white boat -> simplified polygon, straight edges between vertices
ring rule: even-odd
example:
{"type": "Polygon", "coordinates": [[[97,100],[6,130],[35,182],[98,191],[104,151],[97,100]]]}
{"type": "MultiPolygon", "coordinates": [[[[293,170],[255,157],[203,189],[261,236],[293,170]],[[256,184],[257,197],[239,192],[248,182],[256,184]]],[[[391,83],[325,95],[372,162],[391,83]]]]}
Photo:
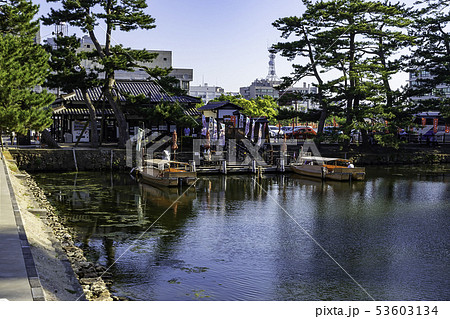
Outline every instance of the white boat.
{"type": "Polygon", "coordinates": [[[341,181],[360,180],[364,180],[365,176],[365,168],[361,167],[354,167],[350,160],[339,158],[331,158],[315,156],[308,156],[304,157],[301,157],[297,163],[291,164],[292,171],[298,174],[317,178],[341,181]]]}
{"type": "Polygon", "coordinates": [[[189,186],[193,184],[197,177],[197,173],[191,169],[188,163],[167,160],[155,159],[144,161],[145,165],[140,169],[138,169],[138,173],[139,181],[142,182],[158,186],[175,187],[185,185],[189,186]]]}

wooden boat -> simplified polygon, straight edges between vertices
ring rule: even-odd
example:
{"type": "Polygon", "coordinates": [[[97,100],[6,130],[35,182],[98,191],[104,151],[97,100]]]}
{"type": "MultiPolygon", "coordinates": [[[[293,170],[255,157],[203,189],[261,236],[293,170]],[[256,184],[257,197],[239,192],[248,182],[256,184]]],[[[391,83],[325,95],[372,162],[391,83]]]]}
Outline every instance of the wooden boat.
{"type": "Polygon", "coordinates": [[[338,158],[330,158],[314,156],[309,156],[305,157],[301,157],[297,164],[291,164],[292,171],[298,174],[323,179],[341,181],[360,180],[364,180],[365,176],[365,168],[361,167],[349,167],[350,160],[338,158]]]}
{"type": "Polygon", "coordinates": [[[139,181],[142,182],[157,186],[174,187],[185,185],[191,186],[197,178],[197,173],[190,170],[189,164],[175,161],[156,159],[151,160],[146,160],[143,168],[138,170],[139,181]]]}
{"type": "Polygon", "coordinates": [[[183,189],[172,187],[160,187],[152,185],[145,183],[140,183],[139,186],[144,202],[150,202],[156,206],[166,208],[172,205],[176,201],[180,204],[187,204],[191,202],[196,198],[196,191],[194,187],[187,189],[183,189]]]}

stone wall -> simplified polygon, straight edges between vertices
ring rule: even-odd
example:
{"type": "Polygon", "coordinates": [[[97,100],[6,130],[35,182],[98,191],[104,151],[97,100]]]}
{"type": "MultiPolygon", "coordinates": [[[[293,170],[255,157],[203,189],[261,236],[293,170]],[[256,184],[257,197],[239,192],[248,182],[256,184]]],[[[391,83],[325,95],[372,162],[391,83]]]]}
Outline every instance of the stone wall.
{"type": "MultiPolygon", "coordinates": [[[[405,146],[397,150],[378,147],[374,147],[370,149],[354,149],[348,152],[344,152],[339,145],[321,145],[319,149],[322,156],[327,157],[331,157],[348,158],[354,161],[358,166],[377,165],[412,165],[429,164],[450,163],[450,145],[435,148],[422,146],[423,147],[411,147],[405,146]]],[[[73,149],[65,148],[67,149],[11,149],[10,152],[16,161],[19,169],[29,171],[75,171],[76,168],[73,149]]],[[[75,149],[75,155],[77,167],[79,171],[87,171],[91,170],[102,171],[116,170],[123,171],[130,171],[130,168],[126,166],[126,150],[122,149],[75,149]]],[[[177,152],[176,160],[187,162],[193,158],[193,152],[177,152]]],[[[298,155],[301,145],[288,145],[288,153],[298,155]]],[[[156,158],[161,158],[162,154],[155,152],[156,158]]]]}
{"type": "Polygon", "coordinates": [[[109,170],[130,170],[126,166],[126,151],[122,149],[15,149],[10,149],[11,154],[15,159],[19,169],[29,171],[75,171],[77,167],[79,171],[100,170],[98,171],[109,170]]]}

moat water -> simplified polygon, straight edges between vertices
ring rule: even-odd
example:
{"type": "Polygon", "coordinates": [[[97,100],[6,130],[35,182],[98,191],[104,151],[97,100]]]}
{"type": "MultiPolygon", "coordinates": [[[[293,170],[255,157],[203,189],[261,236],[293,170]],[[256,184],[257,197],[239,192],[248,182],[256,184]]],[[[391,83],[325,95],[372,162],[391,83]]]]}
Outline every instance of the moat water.
{"type": "Polygon", "coordinates": [[[113,275],[115,294],[138,300],[372,300],[450,300],[450,165],[430,167],[367,168],[367,181],[351,183],[327,182],[290,175],[266,175],[260,181],[252,176],[201,176],[193,188],[179,190],[140,185],[129,174],[104,172],[56,173],[42,173],[33,175],[67,225],[76,233],[76,242],[85,252],[89,259],[109,267],[113,275]]]}

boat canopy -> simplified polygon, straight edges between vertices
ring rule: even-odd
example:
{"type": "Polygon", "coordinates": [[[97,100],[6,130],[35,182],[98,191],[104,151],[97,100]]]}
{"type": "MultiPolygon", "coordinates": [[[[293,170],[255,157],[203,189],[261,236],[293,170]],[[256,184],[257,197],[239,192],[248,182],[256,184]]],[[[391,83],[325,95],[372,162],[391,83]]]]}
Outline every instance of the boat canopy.
{"type": "Polygon", "coordinates": [[[304,156],[300,158],[303,161],[311,161],[324,162],[341,161],[348,162],[352,162],[352,161],[348,159],[339,158],[335,158],[316,156],[304,156]]]}
{"type": "Polygon", "coordinates": [[[190,164],[185,162],[180,162],[171,160],[159,159],[148,159],[150,160],[145,160],[145,164],[148,166],[156,166],[160,167],[164,166],[179,165],[186,166],[190,164]]]}

